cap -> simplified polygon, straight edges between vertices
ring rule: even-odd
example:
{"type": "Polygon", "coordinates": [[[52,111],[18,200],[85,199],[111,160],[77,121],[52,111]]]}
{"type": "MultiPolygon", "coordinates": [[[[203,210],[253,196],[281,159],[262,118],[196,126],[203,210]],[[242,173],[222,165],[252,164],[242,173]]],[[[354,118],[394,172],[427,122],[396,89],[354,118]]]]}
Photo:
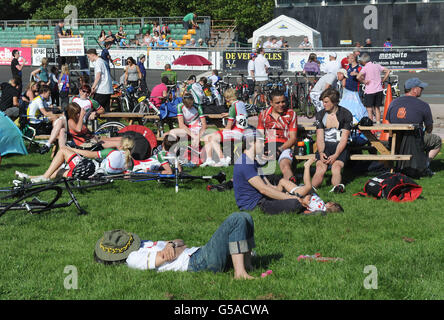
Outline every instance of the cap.
{"type": "Polygon", "coordinates": [[[255,53],[251,53],[250,56],[251,58],[256,57],[257,57],[257,54],[255,53]]]}
{"type": "Polygon", "coordinates": [[[404,86],[407,90],[411,89],[415,87],[419,87],[424,88],[428,86],[428,84],[424,82],[423,82],[418,78],[411,78],[406,81],[404,86]]]}
{"type": "Polygon", "coordinates": [[[145,54],[141,54],[141,56],[140,54],[138,58],[141,59],[145,57],[145,54]]]}
{"type": "Polygon", "coordinates": [[[338,74],[339,72],[343,74],[345,78],[348,78],[348,72],[343,68],[342,68],[338,70],[338,74]]]}
{"type": "Polygon", "coordinates": [[[335,58],[337,57],[337,54],[335,52],[331,52],[330,51],[329,56],[331,56],[335,58]]]}

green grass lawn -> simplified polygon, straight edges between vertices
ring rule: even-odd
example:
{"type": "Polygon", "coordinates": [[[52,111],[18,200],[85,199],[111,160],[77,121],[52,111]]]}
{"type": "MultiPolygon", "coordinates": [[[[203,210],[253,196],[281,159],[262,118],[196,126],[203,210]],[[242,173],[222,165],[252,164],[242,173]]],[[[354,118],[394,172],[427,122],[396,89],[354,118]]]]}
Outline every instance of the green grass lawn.
{"type": "MultiPolygon", "coordinates": [[[[444,228],[443,202],[444,172],[443,157],[441,153],[431,168],[439,172],[432,178],[423,178],[417,181],[423,188],[422,198],[410,203],[396,203],[368,198],[354,197],[370,176],[353,176],[354,172],[347,173],[347,193],[338,195],[329,193],[330,185],[324,184],[320,190],[321,198],[341,203],[346,212],[321,216],[303,216],[292,214],[268,216],[257,210],[251,212],[255,223],[256,257],[253,263],[256,269],[250,273],[258,279],[250,281],[233,281],[233,271],[215,274],[209,272],[193,273],[139,271],[130,269],[124,265],[104,266],[93,261],[93,250],[96,242],[106,230],[121,228],[138,234],[142,239],[159,240],[183,238],[190,247],[204,245],[223,220],[230,214],[237,211],[233,192],[207,192],[203,181],[182,184],[179,193],[175,193],[174,186],[150,182],[134,183],[119,181],[112,185],[77,195],[80,203],[88,209],[89,215],[78,216],[74,206],[38,215],[31,215],[21,212],[8,212],[0,218],[0,299],[444,299],[444,256],[442,252],[444,228]],[[318,253],[328,257],[339,257],[345,260],[333,263],[298,261],[298,255],[318,253]],[[364,280],[369,274],[364,273],[364,268],[370,264],[377,268],[377,289],[364,289],[364,280]],[[78,289],[67,290],[64,286],[65,278],[73,274],[64,272],[66,266],[75,266],[78,274],[78,289]],[[262,279],[261,273],[271,268],[274,274],[262,279]]],[[[31,154],[4,158],[0,166],[0,186],[9,186],[17,169],[34,175],[43,173],[50,161],[49,155],[31,154]]],[[[217,168],[194,169],[192,173],[217,173],[217,168]]],[[[231,177],[231,167],[222,169],[231,177]]]]}

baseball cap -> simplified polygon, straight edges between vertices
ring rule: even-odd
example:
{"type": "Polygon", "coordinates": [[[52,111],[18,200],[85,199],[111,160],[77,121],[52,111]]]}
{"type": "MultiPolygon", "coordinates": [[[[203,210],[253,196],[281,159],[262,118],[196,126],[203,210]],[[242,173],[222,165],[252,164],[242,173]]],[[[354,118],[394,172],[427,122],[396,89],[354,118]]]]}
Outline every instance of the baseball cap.
{"type": "Polygon", "coordinates": [[[337,54],[335,52],[331,52],[330,51],[329,56],[331,56],[335,58],[337,57],[337,54]]]}
{"type": "Polygon", "coordinates": [[[251,53],[250,56],[251,58],[256,57],[257,57],[257,54],[255,53],[251,53]]]}
{"type": "Polygon", "coordinates": [[[418,78],[411,78],[406,81],[404,86],[407,90],[415,87],[419,87],[424,88],[428,86],[428,84],[424,82],[423,82],[418,78]]]}
{"type": "Polygon", "coordinates": [[[141,54],[141,56],[140,54],[138,58],[141,59],[145,57],[145,54],[141,54]]]}
{"type": "Polygon", "coordinates": [[[115,174],[123,172],[125,169],[125,158],[123,152],[119,151],[113,151],[104,159],[105,165],[104,165],[106,173],[111,174],[115,174]]]}
{"type": "Polygon", "coordinates": [[[337,71],[343,74],[345,78],[348,78],[348,72],[343,68],[342,68],[337,71]]]}

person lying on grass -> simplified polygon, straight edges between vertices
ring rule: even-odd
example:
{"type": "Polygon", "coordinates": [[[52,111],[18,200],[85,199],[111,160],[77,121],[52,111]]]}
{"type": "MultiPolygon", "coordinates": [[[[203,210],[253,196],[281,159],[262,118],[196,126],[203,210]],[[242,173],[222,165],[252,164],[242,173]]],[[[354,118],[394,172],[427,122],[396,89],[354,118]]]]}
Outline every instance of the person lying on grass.
{"type": "MultiPolygon", "coordinates": [[[[156,172],[163,174],[173,174],[172,164],[174,166],[174,160],[175,156],[176,145],[179,141],[179,138],[174,136],[171,134],[166,134],[163,139],[161,150],[147,160],[137,160],[133,159],[133,168],[129,171],[136,173],[156,172]]],[[[179,172],[183,170],[182,169],[179,163],[177,163],[179,172]]]]}
{"type": "Polygon", "coordinates": [[[100,151],[92,151],[75,149],[67,146],[62,146],[57,153],[46,172],[42,175],[38,176],[30,176],[22,172],[16,171],[16,176],[20,179],[29,179],[33,182],[42,182],[64,177],[71,177],[81,179],[86,179],[96,172],[96,165],[92,159],[96,159],[101,160],[99,168],[103,169],[106,174],[115,174],[122,173],[133,165],[131,151],[134,147],[134,140],[124,136],[121,140],[117,149],[104,149],[100,151]],[[66,162],[68,169],[61,166],[66,162]]]}
{"type": "Polygon", "coordinates": [[[108,265],[126,263],[131,268],[142,270],[155,270],[159,272],[168,271],[188,271],[195,272],[202,271],[223,272],[226,267],[230,256],[233,266],[235,279],[255,279],[246,272],[252,268],[251,261],[251,250],[255,247],[254,234],[254,223],[251,215],[245,212],[237,212],[232,214],[223,222],[205,245],[201,247],[194,247],[188,248],[184,241],[180,239],[165,241],[142,241],[138,235],[120,229],[108,231],[96,242],[94,253],[94,261],[108,265]]]}
{"type": "Polygon", "coordinates": [[[262,135],[259,131],[249,130],[244,135],[242,142],[243,155],[239,157],[234,166],[233,177],[233,185],[236,203],[241,210],[252,210],[258,206],[267,214],[292,213],[316,214],[319,212],[334,212],[343,211],[339,204],[331,202],[324,203],[318,210],[313,202],[317,202],[321,203],[322,200],[318,197],[309,196],[312,190],[310,179],[310,166],[314,160],[307,161],[304,166],[304,186],[299,188],[293,183],[289,181],[281,181],[282,177],[275,175],[271,175],[263,176],[260,172],[260,166],[257,160],[257,156],[263,155],[264,145],[264,139],[262,135]],[[294,194],[296,191],[298,195],[294,194]]]}

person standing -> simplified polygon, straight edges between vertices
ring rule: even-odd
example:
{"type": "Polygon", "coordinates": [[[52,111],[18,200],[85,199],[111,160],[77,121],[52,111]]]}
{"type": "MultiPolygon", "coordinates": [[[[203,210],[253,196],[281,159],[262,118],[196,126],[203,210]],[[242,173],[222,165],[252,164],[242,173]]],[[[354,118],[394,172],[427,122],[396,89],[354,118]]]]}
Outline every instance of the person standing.
{"type": "Polygon", "coordinates": [[[190,13],[186,15],[185,15],[183,19],[183,26],[185,30],[188,30],[194,28],[198,29],[199,27],[195,20],[197,17],[198,16],[194,13],[190,13]]]}
{"type": "Polygon", "coordinates": [[[110,112],[110,99],[113,92],[112,79],[109,71],[105,64],[104,60],[98,57],[96,49],[91,49],[87,50],[87,56],[90,62],[93,63],[95,76],[94,81],[92,88],[91,95],[94,95],[94,99],[102,106],[103,106],[106,112],[110,112]]]}
{"type": "Polygon", "coordinates": [[[21,84],[18,82],[21,81],[17,78],[12,78],[9,82],[5,82],[0,85],[0,88],[2,93],[0,99],[0,111],[2,111],[14,122],[19,116],[19,108],[20,106],[19,101],[20,93],[18,89],[21,84]]]}
{"type": "Polygon", "coordinates": [[[177,85],[177,75],[175,71],[172,71],[171,66],[170,64],[166,64],[164,67],[165,71],[164,70],[161,74],[161,78],[165,76],[167,76],[171,84],[177,85]]]}
{"type": "Polygon", "coordinates": [[[60,100],[60,104],[63,110],[68,107],[69,101],[70,77],[69,79],[69,69],[67,64],[63,64],[62,67],[60,75],[58,81],[59,96],[60,100]]]}
{"type": "Polygon", "coordinates": [[[141,81],[141,86],[143,90],[145,90],[147,89],[146,76],[146,69],[144,63],[145,65],[146,58],[145,54],[140,54],[139,57],[137,65],[138,66],[142,76],[141,81]]]}
{"type": "Polygon", "coordinates": [[[59,20],[57,25],[55,26],[54,33],[54,39],[56,46],[56,50],[58,65],[59,69],[61,69],[61,66],[66,63],[66,58],[60,56],[60,46],[59,39],[62,38],[68,37],[70,36],[66,36],[63,31],[64,24],[64,20],[59,20]]]}
{"type": "Polygon", "coordinates": [[[325,73],[331,73],[336,74],[339,70],[341,68],[341,64],[337,61],[337,54],[334,52],[330,52],[329,55],[329,60],[325,65],[325,73]]]}
{"type": "Polygon", "coordinates": [[[26,61],[23,57],[23,64],[21,64],[18,60],[20,56],[20,54],[19,50],[15,49],[12,52],[13,59],[11,61],[11,68],[12,78],[20,79],[20,83],[19,92],[23,91],[22,90],[22,71],[23,67],[26,63],[26,61]]]}
{"type": "Polygon", "coordinates": [[[359,60],[364,67],[362,68],[357,77],[357,79],[365,84],[364,97],[364,106],[366,107],[369,117],[372,121],[374,118],[377,124],[381,123],[381,117],[380,106],[382,106],[383,98],[383,91],[382,84],[388,77],[390,73],[390,70],[380,65],[371,62],[369,54],[363,53],[359,60]],[[381,82],[381,72],[384,72],[384,76],[381,82]]]}
{"type": "Polygon", "coordinates": [[[251,53],[250,55],[250,59],[248,63],[247,72],[248,73],[247,80],[249,95],[250,99],[250,103],[252,103],[252,98],[254,94],[255,82],[255,64],[254,62],[257,56],[257,54],[255,53],[251,53]]]}

